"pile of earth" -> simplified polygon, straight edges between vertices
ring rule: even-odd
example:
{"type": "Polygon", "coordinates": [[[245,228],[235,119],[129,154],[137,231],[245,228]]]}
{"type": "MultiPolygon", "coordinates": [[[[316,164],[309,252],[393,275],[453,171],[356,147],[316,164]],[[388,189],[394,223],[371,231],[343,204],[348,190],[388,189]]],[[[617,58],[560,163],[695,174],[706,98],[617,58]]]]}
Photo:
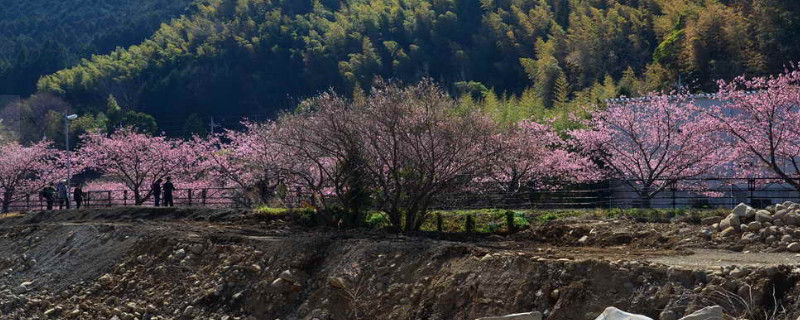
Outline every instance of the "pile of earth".
{"type": "MultiPolygon", "coordinates": [[[[301,228],[281,218],[256,220],[244,212],[194,212],[189,220],[174,217],[174,212],[142,208],[127,213],[131,219],[119,219],[112,209],[100,212],[74,213],[72,218],[33,214],[20,218],[0,219],[0,311],[7,319],[323,319],[472,319],[523,312],[539,311],[546,319],[594,319],[609,306],[663,320],[674,320],[705,307],[719,305],[728,316],[752,319],[795,319],[800,313],[800,286],[795,285],[800,275],[791,266],[727,267],[698,269],[676,267],[648,261],[648,255],[672,255],[678,252],[645,246],[649,236],[636,237],[614,248],[585,241],[579,247],[516,239],[527,236],[488,237],[457,241],[385,233],[301,228]]],[[[588,223],[597,229],[589,237],[607,232],[596,220],[588,223]]],[[[666,224],[670,229],[681,230],[682,224],[666,224]]],[[[643,223],[623,232],[650,227],[643,223]]],[[[580,224],[574,230],[583,230],[589,226],[580,224]]]]}

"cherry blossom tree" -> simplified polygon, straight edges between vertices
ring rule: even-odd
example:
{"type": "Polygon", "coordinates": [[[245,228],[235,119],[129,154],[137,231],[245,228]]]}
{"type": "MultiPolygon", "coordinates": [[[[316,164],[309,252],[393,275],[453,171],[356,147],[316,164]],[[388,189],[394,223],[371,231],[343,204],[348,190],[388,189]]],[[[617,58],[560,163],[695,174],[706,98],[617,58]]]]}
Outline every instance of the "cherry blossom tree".
{"type": "Polygon", "coordinates": [[[284,166],[284,170],[291,175],[293,184],[313,193],[312,200],[317,206],[331,208],[327,195],[333,196],[346,213],[343,217],[326,217],[353,225],[362,224],[369,195],[366,185],[366,176],[363,171],[364,165],[361,144],[355,128],[361,125],[356,118],[357,112],[350,102],[333,93],[326,93],[305,102],[298,112],[284,115],[280,118],[274,132],[276,140],[284,152],[283,156],[292,160],[291,166],[284,166]]]}
{"type": "Polygon", "coordinates": [[[289,175],[299,162],[287,156],[286,148],[282,147],[277,139],[278,132],[276,123],[271,121],[262,123],[244,121],[244,131],[228,130],[224,134],[207,137],[195,137],[194,142],[199,148],[203,154],[200,167],[208,168],[206,173],[208,178],[226,185],[232,184],[238,188],[245,190],[257,187],[259,196],[261,202],[267,202],[281,184],[286,185],[289,175]]]}
{"type": "Polygon", "coordinates": [[[399,85],[379,83],[371,90],[371,94],[351,101],[331,93],[327,93],[305,102],[297,112],[282,116],[270,130],[274,141],[279,145],[280,157],[292,161],[260,160],[277,162],[290,182],[313,192],[316,204],[329,208],[333,205],[326,200],[332,195],[347,213],[345,223],[362,223],[369,202],[387,214],[392,225],[407,231],[418,230],[424,221],[428,208],[434,200],[446,190],[465,185],[477,176],[486,174],[490,162],[501,148],[495,124],[487,115],[459,109],[455,101],[430,81],[426,81],[402,89],[399,85]]]}
{"type": "Polygon", "coordinates": [[[685,179],[696,178],[710,173],[729,161],[731,152],[722,142],[722,135],[715,129],[710,120],[706,117],[684,96],[669,96],[652,94],[644,98],[611,103],[607,108],[595,111],[589,124],[590,129],[581,129],[571,132],[577,144],[586,154],[598,158],[609,170],[613,177],[621,179],[635,191],[640,198],[642,206],[649,207],[652,198],[673,183],[680,183],[685,179]]]}
{"type": "MultiPolygon", "coordinates": [[[[7,214],[12,203],[24,196],[35,193],[49,184],[66,178],[67,172],[64,160],[64,152],[51,148],[51,142],[43,141],[27,147],[13,142],[0,145],[0,188],[2,200],[2,212],[7,214]]],[[[74,172],[80,172],[81,168],[74,166],[74,172]]]]}
{"type": "Polygon", "coordinates": [[[76,156],[89,167],[102,173],[113,181],[124,184],[127,189],[131,191],[136,205],[140,205],[147,201],[152,195],[150,187],[156,180],[163,179],[168,176],[174,176],[177,180],[192,181],[198,178],[207,169],[200,166],[199,156],[202,154],[194,144],[179,140],[174,140],[159,136],[151,136],[137,131],[131,128],[124,128],[109,135],[97,131],[88,133],[82,137],[82,145],[76,156]]]}
{"type": "Polygon", "coordinates": [[[729,82],[721,81],[717,98],[725,103],[707,109],[706,114],[715,126],[723,132],[738,156],[736,163],[740,172],[753,177],[777,177],[800,191],[800,70],[787,71],[776,76],[747,79],[741,76],[729,82]]]}
{"type": "Polygon", "coordinates": [[[371,95],[353,107],[358,125],[354,126],[362,152],[364,168],[377,192],[376,199],[379,208],[386,212],[392,225],[407,231],[418,230],[425,220],[429,205],[447,189],[462,187],[477,176],[484,175],[490,162],[501,149],[495,123],[487,115],[471,111],[459,110],[455,101],[428,79],[413,86],[402,88],[392,83],[373,88],[371,95]]]}
{"type": "Polygon", "coordinates": [[[494,185],[500,186],[503,192],[511,194],[520,191],[524,184],[532,182],[548,184],[554,188],[558,186],[551,185],[554,181],[559,183],[568,182],[576,183],[594,180],[600,177],[599,172],[591,159],[569,150],[570,146],[568,142],[562,139],[549,124],[541,124],[529,119],[520,121],[516,126],[503,133],[502,138],[502,152],[498,153],[497,159],[491,162],[491,171],[488,176],[494,185]]]}

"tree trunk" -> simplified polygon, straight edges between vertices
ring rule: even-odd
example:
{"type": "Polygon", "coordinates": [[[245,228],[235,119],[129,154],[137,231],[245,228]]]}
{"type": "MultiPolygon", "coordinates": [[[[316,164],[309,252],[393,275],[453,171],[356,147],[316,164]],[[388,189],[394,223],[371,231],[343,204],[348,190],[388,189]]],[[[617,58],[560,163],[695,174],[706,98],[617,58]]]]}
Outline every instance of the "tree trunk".
{"type": "Polygon", "coordinates": [[[131,191],[133,191],[135,203],[136,206],[140,206],[143,205],[146,200],[142,197],[138,188],[135,188],[131,191]]]}
{"type": "Polygon", "coordinates": [[[640,206],[638,207],[647,209],[651,208],[652,202],[651,204],[652,197],[650,194],[651,187],[649,185],[644,187],[643,187],[639,195],[640,197],[640,206]]]}
{"type": "Polygon", "coordinates": [[[10,207],[13,196],[13,189],[11,190],[6,189],[3,193],[2,206],[2,213],[7,213],[10,211],[10,207]]]}
{"type": "Polygon", "coordinates": [[[393,226],[397,228],[397,230],[402,230],[402,214],[400,210],[395,209],[391,209],[389,212],[389,216],[390,222],[393,226]]]}

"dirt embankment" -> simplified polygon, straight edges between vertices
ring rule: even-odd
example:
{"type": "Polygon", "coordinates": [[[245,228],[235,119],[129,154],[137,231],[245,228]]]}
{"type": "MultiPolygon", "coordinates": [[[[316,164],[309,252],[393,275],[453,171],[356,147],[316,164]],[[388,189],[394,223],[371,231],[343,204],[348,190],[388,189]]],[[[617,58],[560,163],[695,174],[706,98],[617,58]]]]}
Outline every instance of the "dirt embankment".
{"type": "Polygon", "coordinates": [[[708,305],[722,305],[728,314],[753,318],[795,319],[800,313],[798,274],[789,267],[766,262],[740,266],[719,263],[722,267],[656,263],[651,260],[687,259],[695,248],[715,243],[688,236],[701,227],[687,224],[647,224],[628,221],[578,221],[554,223],[509,236],[434,235],[401,236],[378,232],[348,232],[324,229],[304,229],[282,219],[252,215],[247,212],[180,209],[113,209],[72,212],[68,214],[45,213],[0,220],[0,312],[4,319],[452,319],[466,319],[537,310],[543,312],[547,319],[592,319],[608,305],[662,319],[673,319],[708,305]]]}

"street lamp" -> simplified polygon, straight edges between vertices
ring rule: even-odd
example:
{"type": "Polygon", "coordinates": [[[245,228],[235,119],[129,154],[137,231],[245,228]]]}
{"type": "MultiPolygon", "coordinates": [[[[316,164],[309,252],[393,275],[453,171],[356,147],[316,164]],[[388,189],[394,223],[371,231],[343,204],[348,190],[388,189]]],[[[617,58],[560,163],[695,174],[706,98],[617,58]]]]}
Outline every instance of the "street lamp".
{"type": "Polygon", "coordinates": [[[67,181],[66,186],[67,190],[67,194],[66,205],[69,210],[69,190],[71,187],[71,163],[70,154],[69,131],[69,122],[78,118],[77,114],[68,115],[66,110],[64,114],[65,124],[65,142],[67,158],[66,160],[67,176],[67,181]]]}

